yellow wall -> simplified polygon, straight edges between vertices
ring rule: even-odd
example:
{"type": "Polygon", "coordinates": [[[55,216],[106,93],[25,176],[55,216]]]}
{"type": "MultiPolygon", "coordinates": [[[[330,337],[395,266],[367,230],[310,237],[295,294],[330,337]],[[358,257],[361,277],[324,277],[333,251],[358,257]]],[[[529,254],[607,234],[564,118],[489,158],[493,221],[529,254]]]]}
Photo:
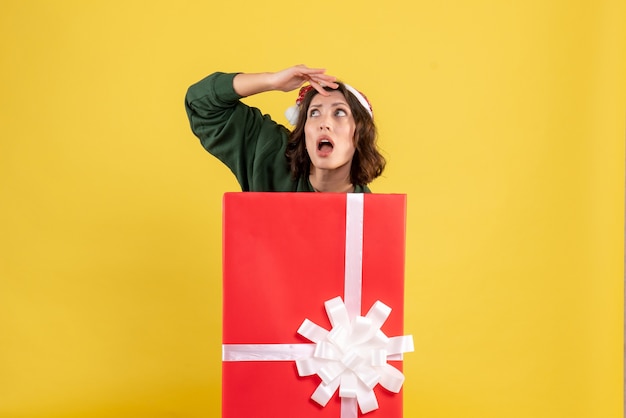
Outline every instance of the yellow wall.
{"type": "MultiPolygon", "coordinates": [[[[300,63],[324,67],[365,92],[373,103],[389,170],[371,186],[375,191],[408,193],[406,332],[415,335],[416,352],[406,357],[405,409],[407,417],[486,418],[622,417],[622,365],[624,146],[626,106],[626,4],[622,1],[469,0],[446,2],[389,0],[366,6],[361,0],[325,3],[200,1],[87,1],[2,0],[0,18],[0,418],[103,417],[205,417],[220,416],[221,195],[238,187],[227,169],[203,151],[189,130],[182,102],[187,86],[213,71],[269,71],[300,63]]],[[[271,93],[247,100],[284,121],[282,111],[293,102],[294,94],[271,93]]]]}

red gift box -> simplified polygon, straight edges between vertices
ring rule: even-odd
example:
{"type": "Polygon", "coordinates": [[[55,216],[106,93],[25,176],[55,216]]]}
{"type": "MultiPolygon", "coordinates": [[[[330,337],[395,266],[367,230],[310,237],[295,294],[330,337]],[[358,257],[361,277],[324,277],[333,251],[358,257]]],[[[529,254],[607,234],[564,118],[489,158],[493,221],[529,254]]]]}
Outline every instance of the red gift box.
{"type": "MultiPolygon", "coordinates": [[[[311,358],[317,344],[297,333],[306,318],[326,330],[336,331],[341,327],[332,325],[324,303],[339,296],[343,299],[351,320],[366,313],[378,300],[392,309],[379,329],[388,337],[402,336],[403,330],[406,195],[299,193],[247,193],[224,194],[223,263],[223,359],[222,416],[229,418],[255,417],[288,418],[329,417],[346,418],[358,416],[356,398],[341,398],[339,389],[324,407],[310,398],[323,380],[316,375],[300,376],[294,358],[311,358]]],[[[402,392],[394,393],[378,384],[373,389],[379,408],[365,414],[369,418],[387,418],[402,417],[402,392]]],[[[389,358],[388,363],[401,371],[402,361],[389,358]]],[[[412,346],[399,352],[412,351],[412,346]]]]}

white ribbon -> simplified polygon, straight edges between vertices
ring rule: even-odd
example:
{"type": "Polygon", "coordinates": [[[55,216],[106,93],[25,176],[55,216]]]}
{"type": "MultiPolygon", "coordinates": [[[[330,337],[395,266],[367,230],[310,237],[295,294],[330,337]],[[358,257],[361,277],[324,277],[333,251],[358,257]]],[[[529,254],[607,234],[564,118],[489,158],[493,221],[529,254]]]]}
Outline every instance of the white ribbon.
{"type": "Polygon", "coordinates": [[[364,194],[347,194],[346,211],[346,238],[345,261],[344,296],[348,314],[350,319],[352,319],[361,314],[362,275],[363,223],[364,194]]]}
{"type": "MultiPolygon", "coordinates": [[[[300,376],[318,375],[322,381],[311,397],[315,401],[324,407],[338,389],[343,404],[344,399],[356,398],[360,410],[364,414],[378,408],[378,403],[373,389],[378,383],[390,392],[398,393],[404,381],[404,375],[397,369],[387,363],[387,359],[391,356],[413,351],[413,336],[405,336],[389,338],[379,329],[391,313],[391,308],[379,301],[375,302],[365,317],[357,316],[350,322],[347,308],[339,296],[324,303],[332,326],[329,332],[306,318],[298,330],[299,334],[315,343],[315,350],[311,356],[296,360],[297,369],[300,376]]],[[[354,411],[351,415],[356,416],[355,407],[354,411]]]]}
{"type": "Polygon", "coordinates": [[[222,361],[292,361],[309,357],[314,354],[315,344],[224,344],[222,348],[222,361]]]}
{"type": "Polygon", "coordinates": [[[330,332],[305,318],[297,332],[315,344],[223,344],[222,361],[295,361],[300,376],[318,375],[322,381],[310,398],[324,407],[338,390],[341,401],[341,418],[357,418],[357,405],[363,414],[379,408],[373,388],[378,384],[392,392],[398,393],[404,381],[404,375],[386,360],[402,360],[402,353],[414,351],[412,336],[387,337],[380,329],[392,310],[380,301],[376,301],[365,317],[361,317],[363,220],[363,194],[347,194],[345,278],[344,289],[345,304],[339,296],[324,303],[332,326],[330,332]]]}

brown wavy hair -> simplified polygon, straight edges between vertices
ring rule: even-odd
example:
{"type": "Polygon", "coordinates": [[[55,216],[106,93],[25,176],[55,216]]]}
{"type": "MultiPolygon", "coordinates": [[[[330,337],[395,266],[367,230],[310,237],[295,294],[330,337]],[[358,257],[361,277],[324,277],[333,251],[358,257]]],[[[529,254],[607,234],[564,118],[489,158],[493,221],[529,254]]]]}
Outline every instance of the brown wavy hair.
{"type": "MultiPolygon", "coordinates": [[[[327,91],[341,91],[349,106],[355,122],[355,133],[353,138],[355,149],[350,172],[350,179],[353,185],[366,185],[382,174],[386,164],[386,160],[379,151],[377,147],[377,130],[372,117],[353,94],[347,89],[343,83],[336,82],[340,86],[336,89],[326,88],[327,91]]],[[[304,130],[307,119],[309,106],[314,96],[319,93],[312,88],[305,96],[299,109],[298,122],[289,136],[285,155],[289,164],[293,178],[296,179],[309,173],[311,162],[306,149],[305,134],[304,130]]]]}

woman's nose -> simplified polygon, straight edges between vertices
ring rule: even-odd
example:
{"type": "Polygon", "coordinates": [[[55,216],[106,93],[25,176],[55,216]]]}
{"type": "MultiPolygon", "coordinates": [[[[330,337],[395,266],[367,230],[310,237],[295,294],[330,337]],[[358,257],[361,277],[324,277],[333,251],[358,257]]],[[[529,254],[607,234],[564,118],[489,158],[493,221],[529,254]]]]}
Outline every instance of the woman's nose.
{"type": "Polygon", "coordinates": [[[328,120],[327,117],[323,116],[321,116],[319,121],[320,125],[320,130],[327,129],[331,128],[328,120]]]}

